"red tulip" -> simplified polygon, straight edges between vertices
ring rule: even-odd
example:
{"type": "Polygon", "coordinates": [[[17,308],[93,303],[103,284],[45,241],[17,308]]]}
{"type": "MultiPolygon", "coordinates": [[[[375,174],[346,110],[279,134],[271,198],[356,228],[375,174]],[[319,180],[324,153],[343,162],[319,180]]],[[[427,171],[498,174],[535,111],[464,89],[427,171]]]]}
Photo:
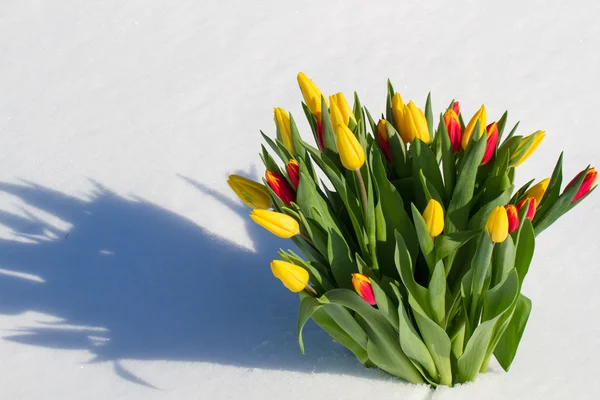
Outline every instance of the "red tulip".
{"type": "Polygon", "coordinates": [[[452,108],[456,115],[460,115],[460,106],[458,101],[454,101],[452,108]]]}
{"type": "Polygon", "coordinates": [[[382,119],[380,119],[377,125],[377,137],[379,145],[385,156],[388,163],[392,164],[392,157],[391,148],[389,143],[389,139],[387,130],[386,121],[382,119]]]}
{"type": "Polygon", "coordinates": [[[370,280],[366,275],[358,273],[354,273],[352,276],[352,283],[356,291],[360,297],[364,299],[367,303],[371,305],[375,305],[376,301],[374,295],[374,294],[370,280]]]}
{"type": "Polygon", "coordinates": [[[535,197],[524,197],[516,206],[518,211],[521,211],[527,200],[530,200],[528,209],[527,209],[525,217],[531,220],[533,220],[534,217],[536,212],[537,204],[535,197]]]}
{"type": "Polygon", "coordinates": [[[299,179],[300,174],[299,165],[296,160],[293,159],[288,162],[287,169],[288,175],[292,183],[296,189],[298,189],[299,179]]]}
{"type": "Polygon", "coordinates": [[[295,201],[296,195],[294,189],[292,188],[284,177],[277,173],[269,170],[266,170],[266,179],[268,184],[275,194],[289,207],[290,203],[295,201]]]}
{"type": "Polygon", "coordinates": [[[444,119],[452,147],[452,152],[455,153],[459,152],[461,149],[462,131],[458,116],[458,114],[452,109],[448,109],[444,115],[444,119]]]}
{"type": "MultiPolygon", "coordinates": [[[[597,180],[598,174],[595,168],[590,168],[587,172],[585,177],[572,201],[573,202],[578,200],[587,193],[591,190],[597,180]]],[[[578,175],[574,177],[570,183],[566,186],[565,190],[572,186],[580,177],[583,172],[582,170],[578,175]]]]}
{"type": "Polygon", "coordinates": [[[494,122],[490,124],[486,127],[487,135],[487,141],[486,148],[483,159],[481,165],[485,164],[490,161],[495,151],[498,140],[498,131],[497,124],[498,123],[494,122]]]}
{"type": "Polygon", "coordinates": [[[512,233],[517,230],[517,229],[519,225],[519,220],[518,211],[515,205],[509,204],[504,206],[507,212],[508,220],[509,223],[508,230],[509,233],[512,233]]]}

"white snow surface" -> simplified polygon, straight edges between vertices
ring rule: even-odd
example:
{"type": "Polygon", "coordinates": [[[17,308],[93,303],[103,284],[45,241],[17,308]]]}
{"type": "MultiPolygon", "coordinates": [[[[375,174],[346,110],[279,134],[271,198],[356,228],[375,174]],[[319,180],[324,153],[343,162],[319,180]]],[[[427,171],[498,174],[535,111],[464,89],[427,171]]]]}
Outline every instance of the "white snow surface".
{"type": "MultiPolygon", "coordinates": [[[[548,176],[561,150],[565,150],[565,181],[589,164],[600,166],[598,130],[600,51],[600,2],[525,2],[274,1],[3,0],[0,9],[0,399],[412,399],[594,399],[600,397],[600,302],[597,228],[600,224],[600,195],[595,194],[540,236],[534,261],[523,290],[533,301],[533,311],[513,367],[507,374],[496,364],[474,383],[432,391],[362,367],[348,351],[311,323],[305,330],[306,355],[300,353],[296,339],[297,299],[270,274],[269,263],[287,243],[250,224],[247,210],[225,184],[228,173],[240,173],[258,179],[262,174],[259,128],[274,136],[272,106],[282,106],[303,121],[296,73],[303,70],[327,94],[356,90],[374,115],[384,112],[387,77],[401,94],[423,106],[430,90],[436,115],[455,97],[469,116],[485,101],[490,121],[509,109],[509,126],[520,120],[520,134],[546,129],[544,145],[518,170],[518,182],[548,176]]],[[[308,124],[301,122],[301,131],[309,139],[308,124]]]]}

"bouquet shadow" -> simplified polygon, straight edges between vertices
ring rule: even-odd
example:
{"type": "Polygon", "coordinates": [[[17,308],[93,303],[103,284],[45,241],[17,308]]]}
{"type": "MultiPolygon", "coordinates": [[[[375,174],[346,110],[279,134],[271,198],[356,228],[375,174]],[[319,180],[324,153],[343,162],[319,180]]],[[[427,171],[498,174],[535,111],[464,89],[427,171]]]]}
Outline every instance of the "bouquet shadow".
{"type": "MultiPolygon", "coordinates": [[[[314,325],[308,326],[304,333],[309,348],[304,356],[297,347],[296,320],[297,297],[292,295],[273,278],[268,265],[284,243],[250,221],[246,226],[256,251],[249,251],[225,240],[218,240],[206,230],[182,216],[141,199],[126,199],[97,184],[91,200],[85,201],[32,183],[18,184],[0,183],[0,190],[19,198],[27,204],[73,225],[68,235],[38,218],[0,212],[0,222],[31,242],[25,243],[12,240],[0,240],[0,264],[3,269],[39,277],[43,283],[4,274],[0,275],[0,314],[16,314],[31,311],[53,315],[61,320],[56,323],[39,323],[3,333],[4,340],[44,347],[88,350],[93,356],[90,362],[113,362],[115,374],[139,384],[152,385],[128,371],[118,362],[122,359],[199,361],[254,368],[277,369],[311,372],[330,372],[389,379],[379,371],[367,372],[351,353],[314,325]],[[56,237],[51,240],[39,239],[48,236],[56,237]]],[[[187,182],[197,188],[202,196],[213,196],[248,221],[248,209],[190,178],[181,177],[187,182]]]]}

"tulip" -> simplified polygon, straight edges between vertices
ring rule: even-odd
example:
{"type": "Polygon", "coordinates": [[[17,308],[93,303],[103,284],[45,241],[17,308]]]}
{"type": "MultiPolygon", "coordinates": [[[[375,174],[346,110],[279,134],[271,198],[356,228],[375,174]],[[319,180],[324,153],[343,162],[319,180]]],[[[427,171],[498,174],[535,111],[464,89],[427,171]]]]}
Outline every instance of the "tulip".
{"type": "Polygon", "coordinates": [[[292,154],[294,154],[292,142],[291,130],[290,123],[290,119],[288,113],[284,109],[280,108],[274,108],[274,117],[275,123],[281,137],[283,143],[286,149],[292,154]]]}
{"type": "Polygon", "coordinates": [[[275,194],[282,200],[285,205],[289,206],[291,202],[295,201],[296,196],[295,192],[284,177],[277,173],[269,170],[267,170],[265,176],[268,184],[275,194]]]}
{"type": "MultiPolygon", "coordinates": [[[[448,109],[444,115],[444,120],[450,140],[452,147],[452,152],[455,153],[460,152],[461,148],[462,131],[458,115],[453,109],[448,109]]],[[[456,101],[455,104],[459,104],[456,101]]]]}
{"type": "Polygon", "coordinates": [[[363,274],[358,273],[354,273],[352,276],[352,284],[358,295],[370,305],[375,305],[376,303],[373,290],[371,285],[370,278],[363,274]]]}
{"type": "MultiPolygon", "coordinates": [[[[572,201],[573,202],[578,200],[587,193],[591,190],[597,180],[598,174],[595,168],[590,168],[587,172],[582,183],[572,201]]],[[[582,170],[567,186],[565,190],[572,186],[580,177],[583,172],[582,170]]]]}
{"type": "Polygon", "coordinates": [[[379,145],[384,154],[387,161],[391,164],[392,162],[392,156],[390,144],[387,130],[386,121],[380,118],[377,125],[377,137],[379,145]]]}
{"type": "Polygon", "coordinates": [[[444,213],[440,203],[433,199],[430,199],[423,213],[423,217],[426,223],[427,228],[429,232],[432,237],[436,237],[442,233],[444,226],[444,213]]]}
{"type": "Polygon", "coordinates": [[[537,148],[541,142],[545,137],[545,131],[539,130],[532,134],[523,138],[519,144],[517,148],[513,154],[510,159],[510,166],[516,167],[522,164],[537,148]]]}
{"type": "Polygon", "coordinates": [[[299,165],[295,159],[291,159],[287,165],[287,169],[288,175],[293,185],[294,185],[295,189],[298,189],[299,182],[300,176],[300,172],[299,165]]]}
{"type": "Polygon", "coordinates": [[[330,105],[331,122],[333,127],[337,127],[340,123],[341,124],[348,126],[350,120],[356,122],[354,116],[350,107],[342,93],[338,93],[330,97],[330,105]]]}
{"type": "Polygon", "coordinates": [[[307,271],[303,268],[294,264],[279,260],[275,260],[271,262],[271,269],[274,276],[281,280],[285,287],[291,291],[296,293],[308,288],[309,275],[307,271]]]}
{"type": "Polygon", "coordinates": [[[402,97],[399,93],[395,93],[392,99],[392,112],[396,129],[400,135],[404,143],[408,143],[410,138],[404,130],[404,118],[406,106],[404,105],[402,97]]]}
{"type": "Polygon", "coordinates": [[[459,103],[458,101],[454,101],[452,107],[452,108],[456,115],[459,115],[460,113],[460,108],[459,103]]]}
{"type": "Polygon", "coordinates": [[[547,189],[550,182],[550,178],[546,178],[530,188],[529,188],[525,194],[525,197],[531,197],[535,198],[537,204],[539,205],[547,189]]]}
{"type": "Polygon", "coordinates": [[[517,230],[517,229],[519,225],[519,218],[518,211],[515,205],[509,204],[505,206],[505,208],[507,213],[508,221],[508,234],[512,233],[517,230]]]}
{"type": "Polygon", "coordinates": [[[466,149],[470,141],[478,121],[479,123],[479,128],[478,137],[482,136],[486,126],[486,110],[483,104],[480,109],[476,112],[467,125],[463,133],[462,140],[462,148],[466,149]]]}
{"type": "Polygon", "coordinates": [[[426,143],[429,143],[430,139],[427,121],[422,110],[417,107],[411,100],[408,105],[407,105],[403,114],[403,129],[410,144],[416,137],[426,143]]]}
{"type": "Polygon", "coordinates": [[[360,143],[356,137],[346,125],[338,124],[336,131],[336,142],[342,165],[349,170],[357,170],[362,167],[365,161],[365,155],[360,143]]]}
{"type": "Polygon", "coordinates": [[[486,127],[487,134],[487,138],[486,149],[482,161],[482,165],[487,163],[492,157],[496,149],[496,147],[499,138],[497,124],[498,123],[494,122],[490,124],[486,127]]]}
{"type": "Polygon", "coordinates": [[[507,210],[502,206],[497,206],[490,214],[486,223],[485,228],[489,233],[493,242],[498,243],[502,242],[506,239],[508,235],[509,225],[507,210]]]}
{"type": "Polygon", "coordinates": [[[271,201],[268,189],[262,184],[237,175],[230,175],[227,182],[230,187],[245,204],[251,208],[266,209],[271,208],[271,201]]]}
{"type": "Polygon", "coordinates": [[[317,135],[318,145],[321,150],[325,149],[322,124],[322,98],[324,99],[327,106],[327,101],[320,90],[304,73],[300,72],[298,75],[297,79],[306,104],[310,111],[316,116],[317,122],[317,135]]]}
{"type": "Polygon", "coordinates": [[[285,214],[274,211],[264,210],[253,210],[250,215],[250,216],[256,223],[275,235],[279,237],[287,239],[299,234],[300,231],[298,222],[293,218],[285,214]]]}
{"type": "Polygon", "coordinates": [[[531,220],[535,217],[536,210],[537,206],[537,202],[536,198],[532,197],[524,197],[517,205],[516,207],[519,212],[521,211],[528,199],[529,201],[529,205],[525,215],[525,217],[531,220]]]}

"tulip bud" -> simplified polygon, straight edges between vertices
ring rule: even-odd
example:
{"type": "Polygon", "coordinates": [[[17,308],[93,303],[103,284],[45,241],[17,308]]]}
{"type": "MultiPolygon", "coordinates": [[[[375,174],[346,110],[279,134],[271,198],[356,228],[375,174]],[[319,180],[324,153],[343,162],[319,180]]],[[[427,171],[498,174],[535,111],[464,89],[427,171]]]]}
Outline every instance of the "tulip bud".
{"type": "Polygon", "coordinates": [[[402,139],[404,143],[409,143],[409,139],[413,140],[409,137],[408,133],[404,131],[404,118],[406,106],[404,105],[402,97],[399,93],[395,93],[392,99],[392,112],[396,129],[402,139]]]}
{"type": "Polygon", "coordinates": [[[293,185],[294,185],[295,189],[298,189],[299,182],[300,176],[300,172],[299,165],[295,159],[291,159],[287,165],[287,169],[288,175],[293,185]]]}
{"type": "Polygon", "coordinates": [[[479,123],[479,128],[478,137],[482,136],[486,126],[486,110],[484,104],[475,114],[471,119],[465,128],[462,139],[462,148],[466,149],[470,141],[478,121],[479,123]]]}
{"type": "MultiPolygon", "coordinates": [[[[444,120],[452,147],[452,152],[455,153],[459,152],[461,149],[461,144],[462,134],[461,127],[458,115],[453,109],[448,109],[444,115],[444,120]]],[[[459,103],[455,102],[454,104],[456,105],[459,103]]]]}
{"type": "Polygon", "coordinates": [[[230,187],[245,204],[251,208],[266,209],[271,208],[271,201],[268,189],[262,184],[237,175],[230,175],[227,182],[230,187]]]}
{"type": "Polygon", "coordinates": [[[459,115],[460,113],[460,108],[459,103],[458,101],[454,101],[452,108],[456,115],[459,115]]]}
{"type": "Polygon", "coordinates": [[[416,137],[426,143],[429,143],[430,139],[427,121],[422,110],[417,107],[411,100],[406,107],[403,116],[404,130],[407,136],[408,142],[411,143],[416,137]]]}
{"type": "Polygon", "coordinates": [[[265,176],[268,184],[275,194],[282,200],[285,205],[289,206],[291,202],[295,201],[296,196],[295,192],[284,177],[273,171],[267,170],[265,176]]]}
{"type": "Polygon", "coordinates": [[[502,206],[497,206],[490,214],[486,223],[485,229],[489,232],[492,242],[498,243],[502,242],[506,239],[508,235],[509,225],[507,210],[502,206]]]}
{"type": "Polygon", "coordinates": [[[338,124],[336,131],[336,142],[339,155],[343,166],[349,170],[356,170],[362,167],[365,161],[365,155],[360,143],[356,137],[346,125],[338,124]]]}
{"type": "Polygon", "coordinates": [[[423,217],[426,223],[429,232],[432,237],[436,237],[442,233],[444,226],[444,215],[443,210],[439,202],[433,199],[430,199],[423,213],[423,217]]]}
{"type": "MultiPolygon", "coordinates": [[[[312,113],[320,119],[322,107],[321,107],[323,95],[321,91],[304,73],[300,72],[298,75],[297,79],[306,104],[312,113]]],[[[325,99],[325,100],[327,104],[327,100],[325,99]]]]}
{"type": "Polygon", "coordinates": [[[519,217],[517,208],[513,205],[509,204],[505,206],[505,208],[507,213],[508,221],[508,234],[512,233],[517,230],[517,229],[519,225],[519,217]]]}
{"type": "Polygon", "coordinates": [[[354,288],[359,296],[366,301],[369,305],[375,305],[376,303],[373,290],[371,285],[370,278],[363,274],[358,273],[354,273],[352,276],[352,283],[354,288]]]}
{"type": "Polygon", "coordinates": [[[386,121],[380,118],[377,125],[377,137],[379,145],[384,154],[387,161],[391,164],[392,162],[392,157],[391,148],[389,143],[389,139],[387,130],[386,121]]]}
{"type": "Polygon", "coordinates": [[[274,108],[274,117],[275,123],[281,137],[283,143],[286,149],[292,154],[294,154],[293,149],[291,131],[290,123],[290,119],[288,113],[284,109],[280,108],[274,108]]]}
{"type": "Polygon", "coordinates": [[[486,149],[482,161],[482,165],[487,163],[492,157],[496,149],[496,147],[499,138],[497,124],[498,123],[494,122],[490,124],[486,127],[487,134],[487,138],[486,149]]]}
{"type": "MultiPolygon", "coordinates": [[[[573,202],[578,200],[587,193],[591,190],[597,180],[598,174],[595,168],[590,168],[587,172],[585,177],[572,201],[573,202]]],[[[583,172],[582,170],[567,186],[565,190],[572,186],[580,177],[583,172]]]]}
{"type": "Polygon", "coordinates": [[[256,223],[275,235],[279,237],[287,239],[296,235],[300,232],[298,222],[292,217],[282,213],[266,210],[253,210],[250,215],[250,216],[256,223]]]}
{"type": "Polygon", "coordinates": [[[309,279],[309,275],[307,271],[301,267],[281,260],[275,260],[271,262],[271,269],[274,276],[281,280],[285,287],[291,291],[296,293],[301,291],[307,287],[309,279]]]}
{"type": "Polygon", "coordinates": [[[511,156],[510,161],[510,167],[516,167],[522,164],[537,148],[541,142],[545,137],[545,131],[539,130],[532,134],[523,138],[515,151],[511,156]]]}
{"type": "Polygon", "coordinates": [[[331,122],[333,127],[337,127],[340,123],[341,124],[348,126],[350,120],[355,121],[354,115],[350,107],[342,93],[338,93],[330,97],[330,105],[331,122]]]}
{"type": "Polygon", "coordinates": [[[531,197],[535,198],[537,204],[539,205],[548,187],[550,180],[550,178],[546,178],[530,188],[529,188],[525,194],[525,197],[531,197]]]}
{"type": "Polygon", "coordinates": [[[531,220],[535,217],[536,210],[537,206],[537,203],[536,198],[532,197],[525,197],[518,203],[517,204],[517,210],[520,212],[523,207],[527,201],[528,199],[529,201],[529,205],[525,215],[525,217],[531,220]]]}

